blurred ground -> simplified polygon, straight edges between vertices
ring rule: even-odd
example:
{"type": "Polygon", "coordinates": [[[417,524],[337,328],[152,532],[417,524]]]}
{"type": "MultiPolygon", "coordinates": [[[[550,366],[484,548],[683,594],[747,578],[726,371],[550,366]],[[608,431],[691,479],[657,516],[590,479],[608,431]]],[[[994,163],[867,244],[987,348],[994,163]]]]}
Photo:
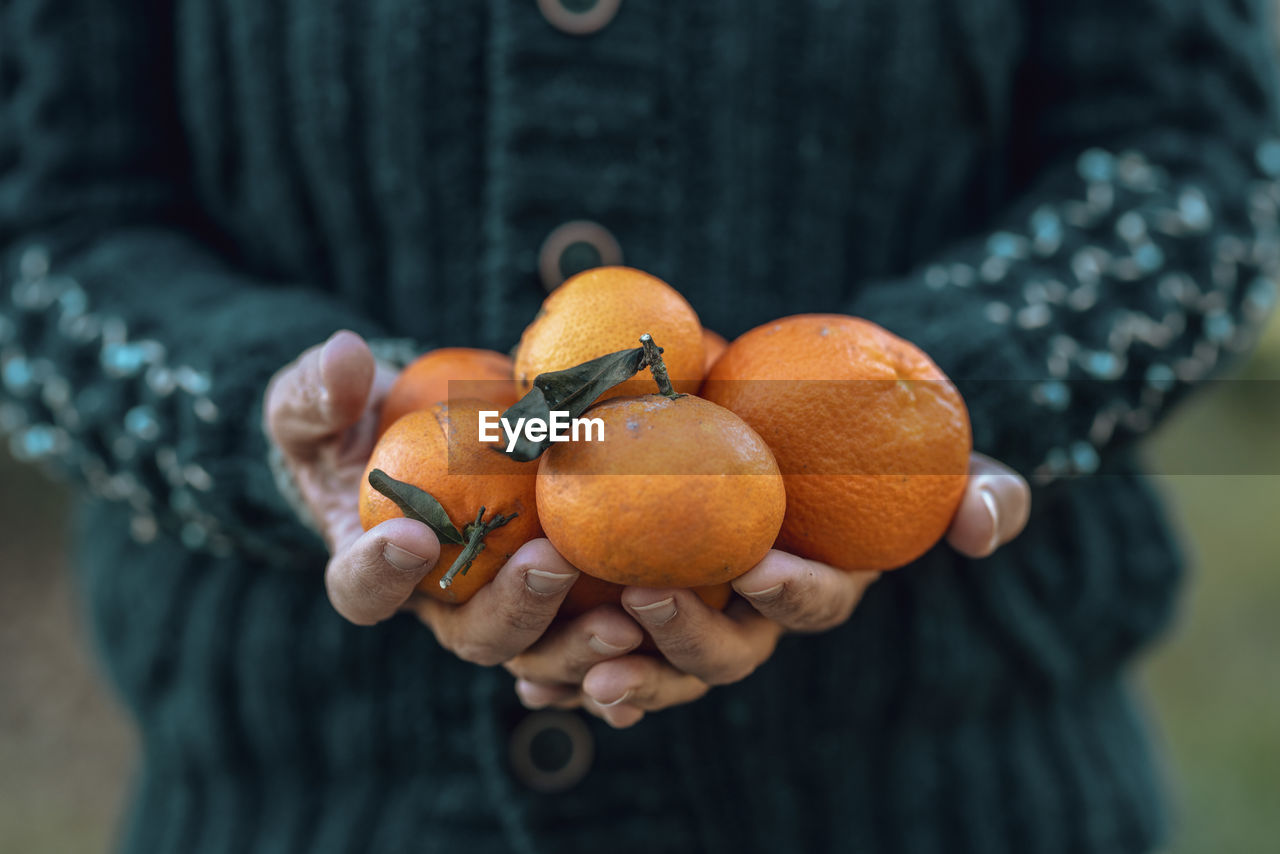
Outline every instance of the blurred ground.
{"type": "MultiPolygon", "coordinates": [[[[1280,643],[1280,475],[1183,475],[1162,476],[1159,482],[1174,502],[1198,559],[1178,626],[1170,640],[1153,653],[1144,674],[1161,734],[1168,748],[1179,823],[1173,854],[1253,854],[1272,849],[1280,833],[1280,687],[1275,665],[1280,643]]],[[[0,851],[32,854],[107,851],[125,793],[135,739],[124,717],[95,672],[60,547],[62,495],[30,469],[19,469],[0,451],[0,851]]],[[[1168,471],[1280,472],[1280,394],[1261,395],[1248,383],[1220,383],[1182,409],[1148,444],[1154,467],[1168,471]]],[[[1280,381],[1280,324],[1278,320],[1244,375],[1280,381]]]]}
{"type": "Polygon", "coordinates": [[[1255,476],[1175,475],[1158,478],[1183,524],[1196,563],[1183,599],[1183,613],[1170,639],[1154,652],[1145,676],[1170,754],[1179,815],[1178,854],[1249,854],[1274,850],[1280,833],[1280,672],[1276,665],[1280,641],[1280,405],[1280,315],[1272,320],[1266,339],[1242,374],[1248,381],[1220,383],[1184,408],[1148,443],[1154,468],[1169,471],[1270,472],[1255,476]]]}
{"type": "Polygon", "coordinates": [[[0,451],[0,852],[43,854],[107,851],[127,784],[134,743],[133,734],[96,672],[62,550],[64,496],[31,468],[20,468],[0,451]]]}

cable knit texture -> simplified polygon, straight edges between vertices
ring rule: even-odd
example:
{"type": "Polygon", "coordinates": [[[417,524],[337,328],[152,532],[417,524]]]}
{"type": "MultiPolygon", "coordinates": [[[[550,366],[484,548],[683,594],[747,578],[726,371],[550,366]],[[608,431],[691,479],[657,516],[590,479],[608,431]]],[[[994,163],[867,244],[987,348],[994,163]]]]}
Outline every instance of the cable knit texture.
{"type": "Polygon", "coordinates": [[[1276,298],[1280,160],[1268,18],[1263,0],[1093,0],[627,1],[599,33],[561,33],[527,0],[261,2],[257,0],[10,0],[0,10],[0,423],[17,455],[50,465],[86,495],[78,536],[86,602],[104,663],[143,732],[143,759],[121,845],[126,852],[587,851],[1140,852],[1160,845],[1166,823],[1142,722],[1125,686],[1126,665],[1168,620],[1181,562],[1128,449],[1191,387],[1245,351],[1276,298]],[[343,623],[323,596],[323,551],[274,486],[260,425],[261,393],[274,370],[338,328],[441,344],[510,348],[542,300],[537,248],[552,228],[574,218],[600,222],[618,238],[627,262],[667,278],[689,297],[709,327],[730,335],[789,312],[843,310],[869,317],[922,344],[957,382],[971,405],[977,447],[1036,475],[1035,511],[1025,536],[990,560],[970,563],[943,547],[875,584],[849,624],[819,637],[789,638],[753,677],[620,733],[591,721],[597,756],[584,782],[556,796],[531,792],[508,767],[507,738],[521,715],[506,673],[460,664],[407,616],[368,630],[343,623]]]}

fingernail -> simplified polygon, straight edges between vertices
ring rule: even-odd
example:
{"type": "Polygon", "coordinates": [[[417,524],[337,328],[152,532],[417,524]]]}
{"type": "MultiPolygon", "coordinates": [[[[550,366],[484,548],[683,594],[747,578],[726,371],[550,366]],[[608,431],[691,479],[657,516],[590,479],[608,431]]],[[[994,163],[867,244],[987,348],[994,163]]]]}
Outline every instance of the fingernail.
{"type": "Polygon", "coordinates": [[[418,569],[427,563],[427,559],[391,543],[387,543],[382,551],[383,559],[401,571],[410,571],[418,569]]]}
{"type": "Polygon", "coordinates": [[[602,708],[610,708],[621,704],[631,698],[634,692],[629,688],[624,694],[612,701],[608,702],[603,702],[593,697],[592,699],[602,708]]]}
{"type": "Polygon", "coordinates": [[[987,548],[988,554],[994,552],[1000,543],[1000,519],[998,507],[994,494],[988,487],[982,485],[979,489],[979,495],[992,519],[992,535],[987,548]]]}
{"type": "Polygon", "coordinates": [[[542,595],[551,595],[560,593],[568,587],[576,578],[576,573],[561,573],[538,569],[528,569],[525,574],[526,586],[535,593],[542,595]]]}
{"type": "Polygon", "coordinates": [[[781,596],[784,586],[784,582],[780,582],[772,586],[759,591],[751,592],[740,591],[742,595],[752,600],[766,603],[775,601],[781,596]]]}
{"type": "Polygon", "coordinates": [[[646,622],[655,626],[660,626],[666,624],[676,616],[677,611],[673,596],[644,606],[633,606],[632,610],[646,622]]]}
{"type": "Polygon", "coordinates": [[[588,647],[595,652],[602,655],[617,655],[625,652],[630,648],[627,646],[619,646],[609,643],[592,634],[588,641],[588,647]]]}

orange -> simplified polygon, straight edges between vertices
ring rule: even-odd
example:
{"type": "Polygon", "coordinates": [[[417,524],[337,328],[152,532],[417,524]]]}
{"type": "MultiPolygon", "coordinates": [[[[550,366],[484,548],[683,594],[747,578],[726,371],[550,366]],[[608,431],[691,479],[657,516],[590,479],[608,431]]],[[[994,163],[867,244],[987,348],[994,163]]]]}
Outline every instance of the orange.
{"type": "Polygon", "coordinates": [[[778,548],[849,570],[885,570],[903,566],[926,552],[944,535],[963,495],[972,443],[968,413],[959,392],[922,350],[868,321],[840,315],[797,315],[759,326],[734,341],[715,366],[702,391],[707,398],[737,413],[763,437],[775,454],[786,481],[787,512],[778,541],[778,548]]]}
{"type": "Polygon", "coordinates": [[[570,563],[589,575],[617,584],[650,587],[696,587],[726,582],[749,570],[767,554],[782,522],[786,501],[783,483],[774,457],[759,435],[729,411],[690,394],[671,399],[659,394],[609,400],[588,409],[585,416],[603,421],[603,441],[554,444],[542,457],[536,488],[539,515],[547,537],[570,563]]]}
{"type": "Polygon", "coordinates": [[[703,328],[703,337],[706,373],[710,372],[711,368],[728,346],[728,342],[724,337],[712,330],[703,328]]]}
{"type": "Polygon", "coordinates": [[[379,422],[378,436],[384,433],[400,417],[408,413],[428,408],[434,404],[451,398],[474,398],[487,401],[503,410],[516,402],[520,396],[511,380],[513,360],[504,354],[486,349],[453,347],[433,350],[424,354],[405,367],[394,383],[382,405],[379,422]]]}
{"type": "Polygon", "coordinates": [[[443,601],[459,603],[467,601],[480,587],[489,582],[511,555],[523,544],[541,535],[536,506],[536,462],[521,463],[492,450],[492,445],[479,442],[478,411],[493,408],[489,402],[471,399],[457,399],[403,416],[377,441],[361,484],[359,504],[360,520],[366,531],[386,520],[404,515],[396,504],[368,484],[368,473],[376,467],[395,479],[421,488],[436,498],[460,533],[473,521],[482,506],[486,522],[495,515],[518,514],[513,520],[487,534],[484,547],[466,574],[455,576],[451,586],[443,590],[438,583],[462,550],[462,546],[442,543],[437,564],[419,584],[418,590],[443,601]]]}
{"type": "MultiPolygon", "coordinates": [[[[701,325],[691,305],[674,289],[656,277],[632,268],[614,266],[589,269],[570,278],[547,297],[534,321],[524,330],[515,359],[514,374],[519,394],[527,394],[537,374],[566,369],[607,354],[639,346],[639,337],[648,332],[664,351],[663,360],[677,392],[696,392],[706,370],[701,325]]],[[[645,394],[654,390],[650,371],[646,370],[602,395],[601,399],[645,394]]]]}
{"type": "MultiPolygon", "coordinates": [[[[570,618],[578,616],[593,608],[603,604],[620,605],[624,586],[601,580],[582,572],[569,591],[558,612],[559,618],[570,618]]],[[[729,601],[732,591],[731,584],[727,583],[693,588],[694,592],[710,607],[717,610],[723,610],[729,601]]]]}

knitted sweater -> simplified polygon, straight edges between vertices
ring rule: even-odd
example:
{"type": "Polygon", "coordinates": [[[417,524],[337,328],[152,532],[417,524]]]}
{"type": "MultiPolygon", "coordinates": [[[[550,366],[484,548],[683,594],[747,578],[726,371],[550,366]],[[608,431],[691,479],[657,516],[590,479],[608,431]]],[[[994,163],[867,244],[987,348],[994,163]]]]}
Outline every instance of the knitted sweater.
{"type": "Polygon", "coordinates": [[[594,32],[568,32],[585,8],[606,18],[616,2],[261,0],[10,0],[0,7],[0,421],[17,454],[61,470],[86,495],[78,532],[84,593],[102,660],[142,731],[142,765],[121,846],[134,852],[585,851],[1136,852],[1159,844],[1165,820],[1142,725],[1124,684],[1128,663],[1167,619],[1181,564],[1127,448],[1191,387],[1246,348],[1275,297],[1280,159],[1264,0],[934,0],[625,2],[594,32]],[[268,474],[259,400],[273,371],[339,327],[431,345],[510,347],[543,298],[537,249],[555,225],[584,218],[608,228],[627,262],[666,278],[688,296],[708,326],[730,335],[789,312],[843,311],[871,318],[923,346],[958,383],[970,406],[976,447],[1037,477],[1028,531],[990,560],[972,562],[942,546],[876,584],[846,626],[819,636],[785,638],[774,657],[747,680],[618,732],[589,720],[594,755],[582,781],[553,794],[528,787],[509,762],[509,735],[524,717],[505,671],[461,664],[407,615],[370,629],[344,623],[325,600],[322,544],[296,520],[268,474]]]}

